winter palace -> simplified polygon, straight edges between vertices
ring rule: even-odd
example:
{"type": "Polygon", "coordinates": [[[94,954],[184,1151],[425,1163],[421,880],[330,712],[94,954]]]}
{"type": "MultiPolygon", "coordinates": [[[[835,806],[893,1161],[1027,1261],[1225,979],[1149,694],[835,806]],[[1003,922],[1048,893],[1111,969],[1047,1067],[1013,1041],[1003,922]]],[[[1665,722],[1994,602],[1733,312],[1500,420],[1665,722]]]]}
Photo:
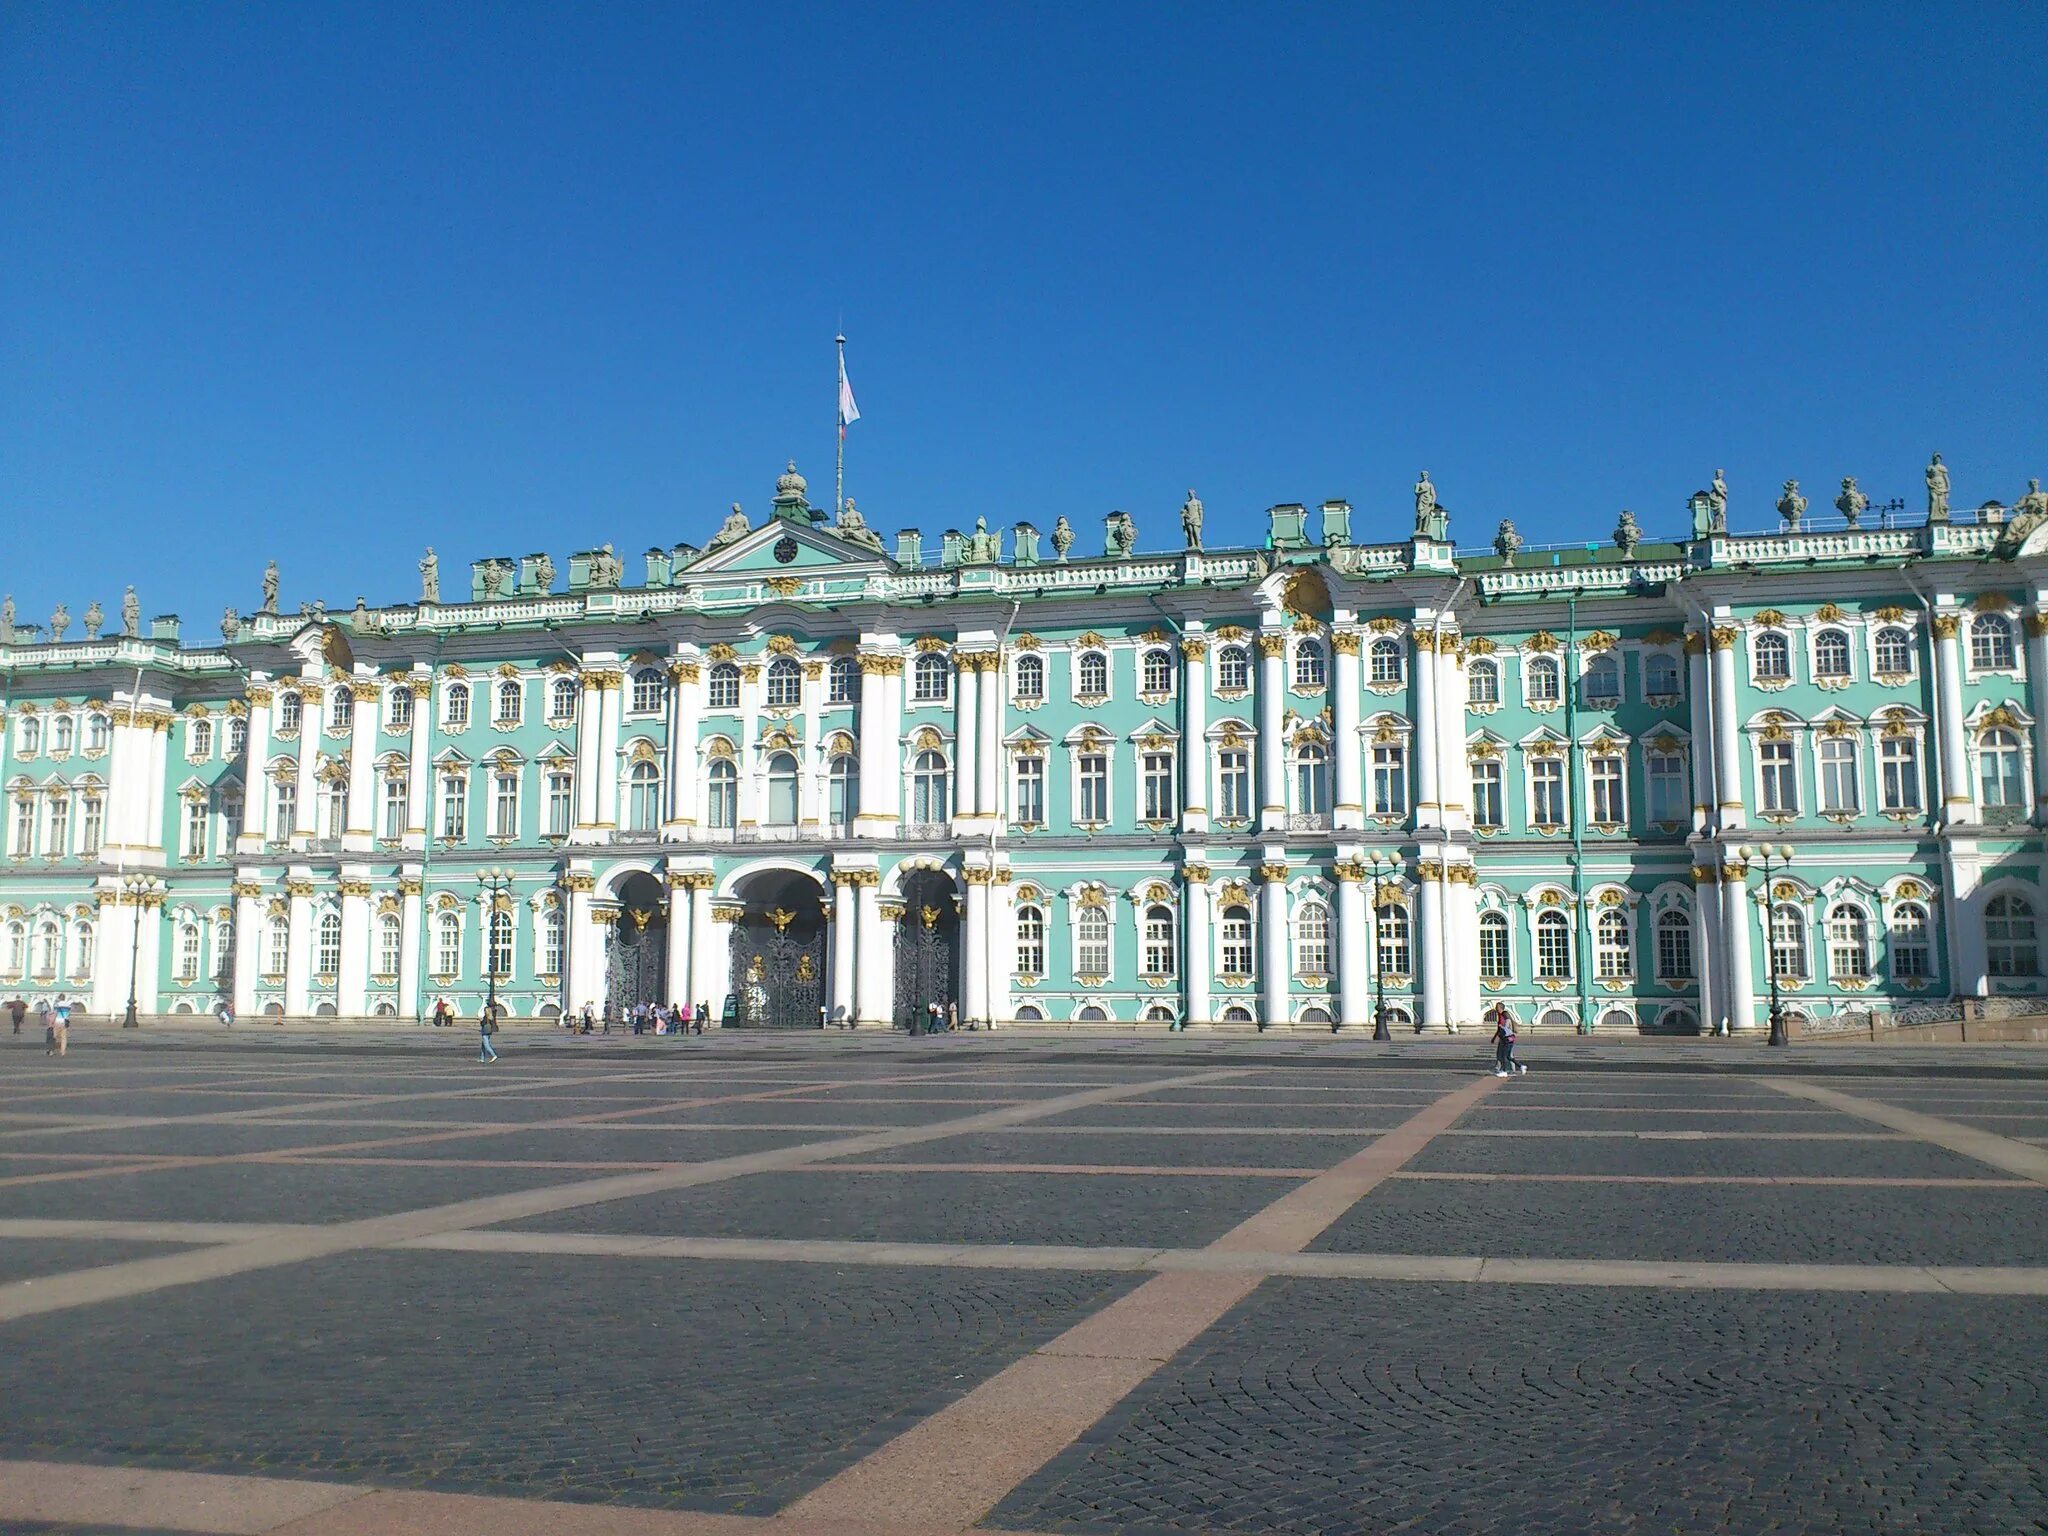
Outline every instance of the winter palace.
{"type": "Polygon", "coordinates": [[[1689,499],[1682,538],[1651,541],[1629,513],[1600,543],[1538,550],[1502,521],[1489,547],[1459,550],[1427,474],[1381,531],[1340,501],[1272,507],[1260,549],[1207,549],[1191,492],[1171,552],[1145,552],[1126,513],[1085,535],[1068,524],[881,538],[855,509],[815,510],[793,465],[761,518],[735,509],[706,544],[651,548],[631,574],[610,549],[478,559],[451,595],[430,550],[418,602],[279,612],[273,566],[258,613],[225,615],[220,644],[188,645],[174,616],[143,620],[131,591],[116,635],[64,639],[66,622],[1,628],[0,997],[70,995],[98,1015],[206,1013],[416,1019],[442,998],[473,1019],[491,986],[518,1019],[657,998],[708,1004],[727,1027],[889,1027],[940,1001],[966,1022],[1429,1030],[1475,1025],[1496,999],[1532,1028],[1683,1033],[1761,1028],[1772,980],[1802,1019],[2041,991],[2048,918],[2038,766],[2048,743],[2048,495],[1949,513],[1947,470],[1935,460],[1925,515],[1873,508],[1851,479],[1824,517],[1788,482],[1764,533],[1732,533],[1722,477],[1689,499]]]}

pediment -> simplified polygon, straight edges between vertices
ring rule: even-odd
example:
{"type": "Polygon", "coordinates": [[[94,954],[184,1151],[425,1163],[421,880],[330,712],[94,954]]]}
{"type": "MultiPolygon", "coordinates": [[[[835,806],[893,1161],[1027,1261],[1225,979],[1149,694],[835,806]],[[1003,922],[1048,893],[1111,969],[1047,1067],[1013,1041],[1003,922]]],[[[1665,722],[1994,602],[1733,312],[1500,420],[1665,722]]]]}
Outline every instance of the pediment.
{"type": "Polygon", "coordinates": [[[884,569],[890,564],[882,550],[865,546],[825,526],[808,526],[772,517],[762,525],[722,547],[699,556],[681,573],[686,579],[709,574],[778,574],[816,571],[822,568],[860,567],[870,569],[884,569]]]}

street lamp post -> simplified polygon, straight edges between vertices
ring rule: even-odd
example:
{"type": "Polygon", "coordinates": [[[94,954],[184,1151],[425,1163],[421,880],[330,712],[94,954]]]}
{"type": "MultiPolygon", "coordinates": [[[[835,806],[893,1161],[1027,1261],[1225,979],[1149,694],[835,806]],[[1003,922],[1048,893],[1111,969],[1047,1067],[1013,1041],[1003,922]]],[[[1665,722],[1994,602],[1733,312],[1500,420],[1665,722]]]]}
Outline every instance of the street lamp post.
{"type": "Polygon", "coordinates": [[[514,878],[513,871],[492,866],[478,872],[476,877],[481,888],[484,911],[483,937],[484,965],[487,981],[486,1017],[495,1022],[497,1006],[495,985],[498,971],[496,963],[494,937],[495,917],[501,900],[509,894],[514,878]]]}
{"type": "Polygon", "coordinates": [[[1772,891],[1773,872],[1782,872],[1792,858],[1793,850],[1788,844],[1765,845],[1739,847],[1736,854],[1746,862],[1754,858],[1762,867],[1763,883],[1756,897],[1763,923],[1769,996],[1769,1046],[1779,1047],[1789,1044],[1781,998],[1772,891]]]}
{"type": "Polygon", "coordinates": [[[1386,1015],[1381,949],[1378,930],[1381,910],[1382,881],[1399,864],[1396,857],[1379,849],[1368,854],[1367,862],[1371,872],[1372,890],[1366,939],[1373,959],[1372,974],[1374,993],[1374,1029],[1372,1038],[1376,1041],[1392,1041],[1386,1015]]]}
{"type": "Polygon", "coordinates": [[[160,889],[159,881],[148,875],[132,875],[123,879],[122,888],[133,911],[131,930],[130,982],[122,1028],[127,1029],[138,1028],[137,990],[139,962],[139,937],[146,900],[160,889]]]}

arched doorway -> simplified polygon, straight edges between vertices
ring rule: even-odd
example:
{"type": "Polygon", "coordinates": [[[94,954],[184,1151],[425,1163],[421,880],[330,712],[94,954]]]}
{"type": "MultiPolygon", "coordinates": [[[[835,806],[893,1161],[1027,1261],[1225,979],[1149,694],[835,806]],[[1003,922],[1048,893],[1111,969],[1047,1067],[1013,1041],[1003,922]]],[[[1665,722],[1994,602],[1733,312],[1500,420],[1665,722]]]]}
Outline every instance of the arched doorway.
{"type": "Polygon", "coordinates": [[[765,872],[745,878],[736,892],[744,902],[744,915],[733,925],[727,1026],[789,1029],[821,1027],[826,956],[825,909],[817,880],[793,872],[765,872]]]}
{"type": "Polygon", "coordinates": [[[652,875],[636,872],[626,877],[617,888],[618,910],[610,931],[606,996],[613,1008],[622,1011],[639,1004],[666,1000],[667,914],[663,888],[652,875]]]}
{"type": "Polygon", "coordinates": [[[959,954],[959,920],[953,883],[937,871],[919,870],[907,876],[901,884],[904,915],[899,925],[894,1015],[896,1024],[906,1028],[935,1001],[942,1006],[958,1000],[959,954]]]}

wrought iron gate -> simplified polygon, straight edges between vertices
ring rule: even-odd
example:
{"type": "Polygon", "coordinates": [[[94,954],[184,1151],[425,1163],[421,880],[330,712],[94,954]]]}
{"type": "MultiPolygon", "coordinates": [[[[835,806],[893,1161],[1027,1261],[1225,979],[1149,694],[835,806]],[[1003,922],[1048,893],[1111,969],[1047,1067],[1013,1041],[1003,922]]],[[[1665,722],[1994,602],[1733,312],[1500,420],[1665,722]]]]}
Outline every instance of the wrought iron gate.
{"type": "Polygon", "coordinates": [[[612,926],[608,960],[607,999],[621,1012],[639,1003],[665,1002],[667,919],[662,908],[621,908],[612,926]]]}
{"type": "Polygon", "coordinates": [[[921,873],[904,882],[904,916],[899,924],[896,958],[895,1022],[904,1028],[923,1016],[933,1001],[943,1006],[957,1000],[959,919],[950,882],[935,874],[921,873]]]}
{"type": "Polygon", "coordinates": [[[799,899],[760,911],[751,907],[734,927],[731,957],[731,992],[738,1005],[731,1021],[742,1027],[791,1029],[819,1027],[824,996],[825,928],[822,911],[814,895],[807,901],[799,899]]]}

